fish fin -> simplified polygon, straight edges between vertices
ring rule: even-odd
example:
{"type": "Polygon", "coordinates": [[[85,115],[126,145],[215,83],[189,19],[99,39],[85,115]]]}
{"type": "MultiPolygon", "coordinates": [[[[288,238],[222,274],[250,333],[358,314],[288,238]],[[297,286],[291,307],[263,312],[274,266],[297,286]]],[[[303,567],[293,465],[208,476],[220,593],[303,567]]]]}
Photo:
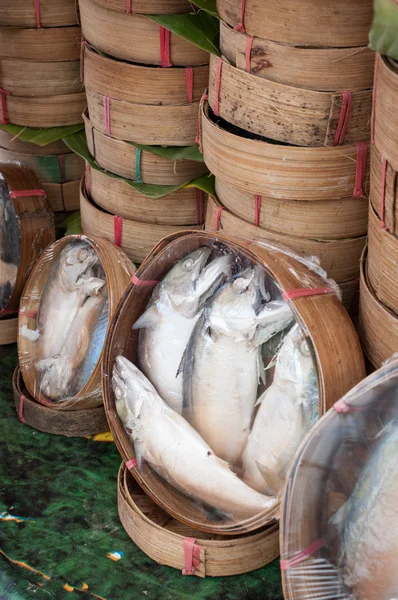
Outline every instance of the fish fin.
{"type": "Polygon", "coordinates": [[[280,477],[274,473],[268,468],[263,465],[258,461],[255,461],[256,465],[260,472],[265,482],[274,495],[276,496],[280,495],[281,490],[285,483],[284,479],[280,477]]]}
{"type": "Polygon", "coordinates": [[[184,366],[187,354],[187,348],[185,348],[178,367],[176,373],[175,378],[177,378],[183,371],[184,366]]]}
{"type": "Polygon", "coordinates": [[[77,285],[81,291],[85,293],[89,296],[97,295],[102,288],[103,288],[106,283],[104,279],[93,277],[85,278],[83,277],[78,280],[77,285]]]}
{"type": "Polygon", "coordinates": [[[133,326],[133,330],[138,329],[145,328],[156,325],[158,320],[159,316],[156,305],[154,304],[143,313],[136,321],[133,326]]]}
{"type": "Polygon", "coordinates": [[[266,373],[263,359],[262,355],[260,351],[258,351],[257,364],[257,372],[258,370],[257,377],[258,381],[263,383],[265,386],[266,382],[266,373]]]}

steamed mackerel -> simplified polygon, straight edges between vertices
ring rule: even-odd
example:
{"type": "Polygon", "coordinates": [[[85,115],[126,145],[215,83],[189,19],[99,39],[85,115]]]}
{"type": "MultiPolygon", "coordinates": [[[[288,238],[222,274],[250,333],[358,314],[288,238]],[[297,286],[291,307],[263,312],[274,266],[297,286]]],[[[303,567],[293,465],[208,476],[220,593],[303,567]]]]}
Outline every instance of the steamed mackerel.
{"type": "Polygon", "coordinates": [[[212,450],[184,418],[167,406],[147,378],[132,364],[124,357],[118,356],[114,365],[112,382],[116,401],[117,412],[126,430],[130,433],[139,467],[145,459],[156,472],[182,492],[234,518],[248,518],[272,509],[276,499],[267,497],[253,490],[241,481],[230,469],[229,465],[217,457],[212,450]]]}

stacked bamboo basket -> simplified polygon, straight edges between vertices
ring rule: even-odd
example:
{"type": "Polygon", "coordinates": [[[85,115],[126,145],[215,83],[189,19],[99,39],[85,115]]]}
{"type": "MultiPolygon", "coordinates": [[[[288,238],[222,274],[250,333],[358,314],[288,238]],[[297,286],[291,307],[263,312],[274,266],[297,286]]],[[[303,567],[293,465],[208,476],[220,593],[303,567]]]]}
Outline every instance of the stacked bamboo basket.
{"type": "Polygon", "coordinates": [[[140,146],[166,146],[187,147],[195,144],[199,101],[208,82],[209,54],[165,29],[146,17],[144,13],[186,13],[193,9],[185,0],[134,3],[133,11],[126,1],[80,0],[80,11],[83,37],[83,68],[88,110],[84,117],[88,147],[96,162],[86,166],[85,181],[81,189],[81,204],[82,226],[85,234],[105,236],[121,247],[133,261],[141,262],[159,240],[173,231],[186,228],[202,227],[204,219],[204,195],[198,188],[183,185],[207,172],[204,163],[184,159],[176,162],[156,155],[140,146]]]}
{"type": "Polygon", "coordinates": [[[217,0],[217,8],[221,18],[220,31],[221,57],[211,56],[209,93],[201,108],[201,139],[206,164],[216,177],[216,198],[209,198],[205,228],[257,240],[263,239],[277,241],[303,255],[316,255],[329,276],[337,281],[342,289],[344,302],[348,307],[357,290],[360,258],[366,241],[369,176],[368,144],[370,133],[374,55],[367,47],[367,37],[372,15],[372,0],[327,2],[286,0],[277,7],[269,0],[260,3],[253,0],[217,0]]]}
{"type": "MultiPolygon", "coordinates": [[[[81,37],[76,0],[56,0],[51,3],[35,0],[19,3],[12,0],[3,0],[0,5],[0,119],[2,124],[12,124],[25,127],[42,128],[75,125],[82,121],[81,114],[86,102],[80,75],[80,47],[81,37]]],[[[52,209],[57,212],[67,212],[79,209],[79,182],[84,172],[84,163],[81,158],[71,153],[62,141],[42,147],[34,144],[22,142],[18,137],[0,130],[0,162],[16,162],[30,168],[37,176],[52,209]]]]}

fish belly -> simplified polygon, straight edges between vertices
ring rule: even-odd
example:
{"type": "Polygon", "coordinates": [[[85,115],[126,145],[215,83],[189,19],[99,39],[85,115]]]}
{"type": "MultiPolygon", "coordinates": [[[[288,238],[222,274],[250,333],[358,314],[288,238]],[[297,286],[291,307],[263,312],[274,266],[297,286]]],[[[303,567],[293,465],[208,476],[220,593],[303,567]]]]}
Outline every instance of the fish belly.
{"type": "Polygon", "coordinates": [[[64,292],[57,286],[55,282],[52,282],[50,289],[44,294],[40,304],[39,315],[39,329],[41,333],[39,353],[38,354],[40,358],[46,358],[59,355],[67,337],[70,328],[83,302],[84,298],[77,290],[70,292],[64,292]]]}

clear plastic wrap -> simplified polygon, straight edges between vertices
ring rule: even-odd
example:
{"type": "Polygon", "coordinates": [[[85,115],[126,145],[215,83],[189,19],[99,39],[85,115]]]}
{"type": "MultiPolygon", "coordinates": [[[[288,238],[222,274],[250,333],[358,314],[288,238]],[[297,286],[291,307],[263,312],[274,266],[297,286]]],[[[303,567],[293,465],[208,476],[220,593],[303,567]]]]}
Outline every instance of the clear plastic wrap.
{"type": "Polygon", "coordinates": [[[18,267],[20,262],[21,252],[21,232],[19,226],[18,219],[10,193],[8,186],[2,175],[0,173],[0,311],[4,309],[10,299],[17,279],[18,267]]]}

